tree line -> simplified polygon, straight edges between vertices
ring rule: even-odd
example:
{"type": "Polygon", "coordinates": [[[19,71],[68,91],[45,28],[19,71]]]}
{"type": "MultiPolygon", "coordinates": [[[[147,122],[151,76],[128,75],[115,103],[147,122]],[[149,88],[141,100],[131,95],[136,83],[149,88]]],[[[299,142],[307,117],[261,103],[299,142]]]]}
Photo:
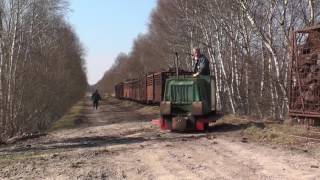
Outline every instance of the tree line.
{"type": "Polygon", "coordinates": [[[59,118],[76,102],[83,96],[87,87],[87,82],[84,65],[84,51],[72,27],[66,22],[65,17],[68,10],[68,2],[63,0],[0,0],[0,139],[4,140],[10,137],[27,132],[34,132],[48,128],[53,121],[59,118]]]}
{"type": "Polygon", "coordinates": [[[178,52],[180,66],[191,71],[192,64],[190,53],[192,48],[199,46],[211,61],[211,71],[217,79],[217,94],[219,107],[224,111],[240,114],[248,114],[279,119],[283,119],[288,112],[288,94],[291,42],[290,32],[308,26],[314,25],[319,22],[320,8],[320,2],[315,0],[223,0],[158,0],[157,6],[151,15],[148,33],[138,36],[134,42],[132,51],[128,54],[120,53],[112,68],[106,72],[103,78],[98,82],[97,86],[107,92],[112,92],[114,84],[129,78],[136,78],[149,72],[167,69],[173,66],[174,52],[178,52]]]}

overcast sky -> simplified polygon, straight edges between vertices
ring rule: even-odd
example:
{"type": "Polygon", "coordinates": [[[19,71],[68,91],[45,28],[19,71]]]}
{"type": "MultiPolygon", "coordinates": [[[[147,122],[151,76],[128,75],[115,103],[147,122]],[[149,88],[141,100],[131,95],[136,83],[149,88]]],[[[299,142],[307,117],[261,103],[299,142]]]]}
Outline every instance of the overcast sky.
{"type": "Polygon", "coordinates": [[[149,22],[149,17],[156,4],[156,0],[71,0],[70,3],[71,12],[69,14],[69,21],[73,26],[78,36],[86,51],[86,65],[89,84],[94,84],[100,79],[101,79],[105,71],[110,68],[114,61],[116,56],[121,52],[129,53],[130,52],[134,39],[141,33],[145,33],[147,30],[147,26],[149,22]]]}

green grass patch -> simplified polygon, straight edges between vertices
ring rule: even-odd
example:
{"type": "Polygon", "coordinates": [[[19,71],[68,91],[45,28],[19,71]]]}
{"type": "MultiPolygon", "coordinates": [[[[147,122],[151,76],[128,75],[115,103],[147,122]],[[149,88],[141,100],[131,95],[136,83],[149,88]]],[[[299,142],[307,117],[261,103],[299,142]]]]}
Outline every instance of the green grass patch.
{"type": "Polygon", "coordinates": [[[85,106],[83,101],[81,101],[76,104],[60,119],[56,121],[52,124],[52,126],[49,131],[52,131],[60,129],[67,129],[74,128],[81,120],[81,116],[84,110],[85,106]]]}

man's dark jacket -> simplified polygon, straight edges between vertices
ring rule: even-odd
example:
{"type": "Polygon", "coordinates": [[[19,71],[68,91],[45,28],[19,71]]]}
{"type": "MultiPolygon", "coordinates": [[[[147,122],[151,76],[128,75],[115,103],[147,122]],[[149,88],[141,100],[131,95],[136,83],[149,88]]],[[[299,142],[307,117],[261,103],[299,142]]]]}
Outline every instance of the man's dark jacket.
{"type": "Polygon", "coordinates": [[[198,71],[199,75],[210,75],[209,61],[208,60],[205,56],[201,54],[196,63],[194,69],[194,73],[197,73],[198,71]]]}
{"type": "Polygon", "coordinates": [[[91,97],[94,102],[99,102],[97,101],[101,100],[101,97],[99,93],[96,92],[92,94],[92,97],[91,97]]]}

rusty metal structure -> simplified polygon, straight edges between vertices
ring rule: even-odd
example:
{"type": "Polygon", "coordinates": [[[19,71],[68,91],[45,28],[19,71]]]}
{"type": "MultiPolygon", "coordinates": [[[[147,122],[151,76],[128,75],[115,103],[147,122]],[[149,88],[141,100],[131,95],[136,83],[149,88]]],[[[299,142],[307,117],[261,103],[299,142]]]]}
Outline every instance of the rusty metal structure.
{"type": "Polygon", "coordinates": [[[319,124],[320,120],[320,25],[310,27],[292,32],[292,50],[291,75],[289,107],[289,116],[305,120],[310,124],[319,124]]]}
{"type": "Polygon", "coordinates": [[[115,96],[120,99],[123,99],[124,97],[124,83],[118,83],[115,87],[115,96]]]}

